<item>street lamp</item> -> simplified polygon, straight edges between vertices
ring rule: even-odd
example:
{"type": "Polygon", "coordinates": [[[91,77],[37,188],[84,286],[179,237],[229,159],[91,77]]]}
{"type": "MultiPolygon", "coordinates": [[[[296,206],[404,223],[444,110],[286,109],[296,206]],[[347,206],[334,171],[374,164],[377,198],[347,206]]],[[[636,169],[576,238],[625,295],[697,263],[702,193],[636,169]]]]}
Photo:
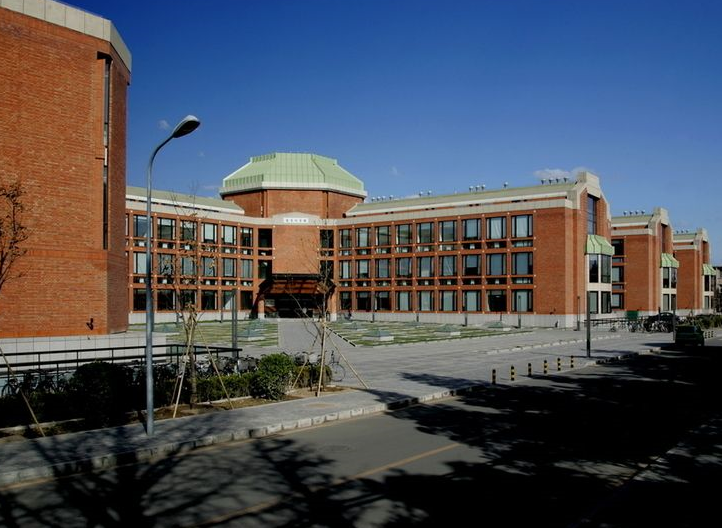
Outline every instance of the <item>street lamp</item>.
{"type": "Polygon", "coordinates": [[[152,168],[155,157],[162,147],[172,140],[186,135],[192,132],[200,125],[200,121],[193,115],[188,115],[178,123],[170,135],[155,148],[150,158],[147,170],[147,210],[146,219],[147,223],[146,230],[146,284],[145,288],[146,296],[146,343],[145,350],[146,372],[146,406],[147,410],[146,427],[147,436],[154,436],[154,405],[153,382],[153,363],[152,336],[154,320],[152,289],[151,231],[152,227],[151,208],[151,194],[152,168]]]}

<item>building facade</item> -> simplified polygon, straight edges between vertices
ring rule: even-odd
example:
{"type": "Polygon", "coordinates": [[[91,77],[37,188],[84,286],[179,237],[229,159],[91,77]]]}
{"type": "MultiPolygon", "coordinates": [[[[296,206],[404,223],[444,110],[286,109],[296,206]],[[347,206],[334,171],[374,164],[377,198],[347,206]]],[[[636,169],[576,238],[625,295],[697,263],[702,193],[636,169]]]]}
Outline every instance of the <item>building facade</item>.
{"type": "Polygon", "coordinates": [[[0,312],[0,337],[101,334],[123,331],[128,327],[127,280],[124,240],[127,89],[130,79],[131,59],[127,48],[110,21],[52,0],[1,0],[0,7],[0,179],[4,182],[20,181],[25,192],[23,221],[28,228],[27,253],[17,261],[14,271],[21,276],[4,284],[0,312]]]}
{"type": "MultiPolygon", "coordinates": [[[[225,318],[235,302],[245,316],[292,316],[324,309],[331,318],[350,313],[355,317],[394,320],[448,321],[470,324],[497,321],[550,326],[573,326],[585,313],[588,299],[594,317],[612,317],[612,245],[609,207],[596,175],[581,172],[575,181],[562,181],[529,187],[477,190],[453,195],[364,202],[363,183],[338,165],[335,160],[312,154],[277,153],[255,158],[224,180],[221,200],[154,192],[153,200],[153,283],[158,320],[173,320],[179,307],[191,302],[197,310],[211,312],[211,318],[225,318]],[[319,298],[329,285],[333,289],[322,309],[319,298]]],[[[128,188],[126,230],[131,321],[142,322],[145,303],[145,190],[128,188]]]]}
{"type": "Polygon", "coordinates": [[[704,228],[691,233],[677,233],[673,235],[675,255],[680,264],[678,283],[678,310],[685,314],[711,313],[714,309],[714,294],[716,287],[716,274],[714,269],[710,264],[710,246],[707,232],[704,228]]]}

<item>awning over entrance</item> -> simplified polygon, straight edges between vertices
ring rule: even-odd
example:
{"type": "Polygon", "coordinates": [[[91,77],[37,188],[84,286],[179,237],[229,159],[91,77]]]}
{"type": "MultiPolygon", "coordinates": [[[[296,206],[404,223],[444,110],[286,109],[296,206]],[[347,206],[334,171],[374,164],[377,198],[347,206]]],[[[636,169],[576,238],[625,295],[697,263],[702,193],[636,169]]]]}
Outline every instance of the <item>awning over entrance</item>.
{"type": "Polygon", "coordinates": [[[666,253],[661,253],[661,266],[662,268],[666,267],[679,268],[679,261],[670,254],[666,253]]]}
{"type": "Polygon", "coordinates": [[[612,256],[614,255],[614,249],[610,242],[600,235],[588,235],[586,243],[585,252],[587,254],[600,254],[612,256]]]}
{"type": "Polygon", "coordinates": [[[708,264],[703,264],[703,275],[716,275],[716,272],[714,267],[708,264]]]}

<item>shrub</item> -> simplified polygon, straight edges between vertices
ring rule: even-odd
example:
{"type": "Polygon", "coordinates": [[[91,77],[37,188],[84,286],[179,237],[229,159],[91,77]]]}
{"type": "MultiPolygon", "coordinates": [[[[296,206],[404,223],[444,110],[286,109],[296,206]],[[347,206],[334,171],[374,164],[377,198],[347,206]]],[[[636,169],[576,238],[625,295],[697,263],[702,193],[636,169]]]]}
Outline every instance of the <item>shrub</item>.
{"type": "Polygon", "coordinates": [[[295,367],[293,360],[287,354],[272,354],[263,357],[259,362],[257,371],[253,373],[250,386],[250,394],[255,397],[275,400],[279,400],[283,398],[293,380],[294,367],[295,367]]]}
{"type": "MultiPolygon", "coordinates": [[[[320,369],[319,365],[308,365],[306,366],[296,367],[293,377],[294,380],[299,379],[296,383],[296,388],[300,387],[315,388],[318,384],[320,369]]],[[[331,368],[326,365],[326,372],[324,378],[324,382],[323,386],[325,386],[331,378],[331,368]]]]}
{"type": "Polygon", "coordinates": [[[133,408],[137,392],[133,383],[132,371],[126,367],[116,364],[97,361],[80,366],[75,372],[70,380],[68,389],[70,402],[76,413],[92,426],[104,426],[127,422],[125,414],[133,408]]]}
{"type": "MultiPolygon", "coordinates": [[[[249,389],[253,373],[246,373],[242,374],[232,374],[222,376],[224,385],[228,393],[231,398],[241,397],[249,395],[249,389]]],[[[199,401],[209,401],[225,399],[226,397],[220,382],[218,376],[204,378],[199,378],[197,384],[198,397],[199,401]]]]}

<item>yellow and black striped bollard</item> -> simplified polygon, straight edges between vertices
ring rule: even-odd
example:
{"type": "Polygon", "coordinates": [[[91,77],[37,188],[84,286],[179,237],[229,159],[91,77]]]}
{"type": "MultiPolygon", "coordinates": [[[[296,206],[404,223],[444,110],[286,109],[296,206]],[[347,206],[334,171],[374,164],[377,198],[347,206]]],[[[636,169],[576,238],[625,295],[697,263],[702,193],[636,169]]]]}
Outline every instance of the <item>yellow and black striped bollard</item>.
{"type": "Polygon", "coordinates": [[[528,376],[531,377],[532,377],[532,364],[530,363],[528,363],[528,376]]]}
{"type": "Polygon", "coordinates": [[[492,369],[492,384],[496,384],[496,369],[492,369]]]}
{"type": "Polygon", "coordinates": [[[570,359],[570,368],[574,369],[574,356],[572,355],[570,359]]]}
{"type": "Polygon", "coordinates": [[[510,381],[515,381],[515,367],[512,365],[510,368],[510,381]]]}
{"type": "Polygon", "coordinates": [[[558,357],[557,360],[557,371],[561,371],[561,358],[558,357]]]}
{"type": "Polygon", "coordinates": [[[543,365],[543,371],[546,376],[548,373],[548,362],[545,358],[543,365]]]}

